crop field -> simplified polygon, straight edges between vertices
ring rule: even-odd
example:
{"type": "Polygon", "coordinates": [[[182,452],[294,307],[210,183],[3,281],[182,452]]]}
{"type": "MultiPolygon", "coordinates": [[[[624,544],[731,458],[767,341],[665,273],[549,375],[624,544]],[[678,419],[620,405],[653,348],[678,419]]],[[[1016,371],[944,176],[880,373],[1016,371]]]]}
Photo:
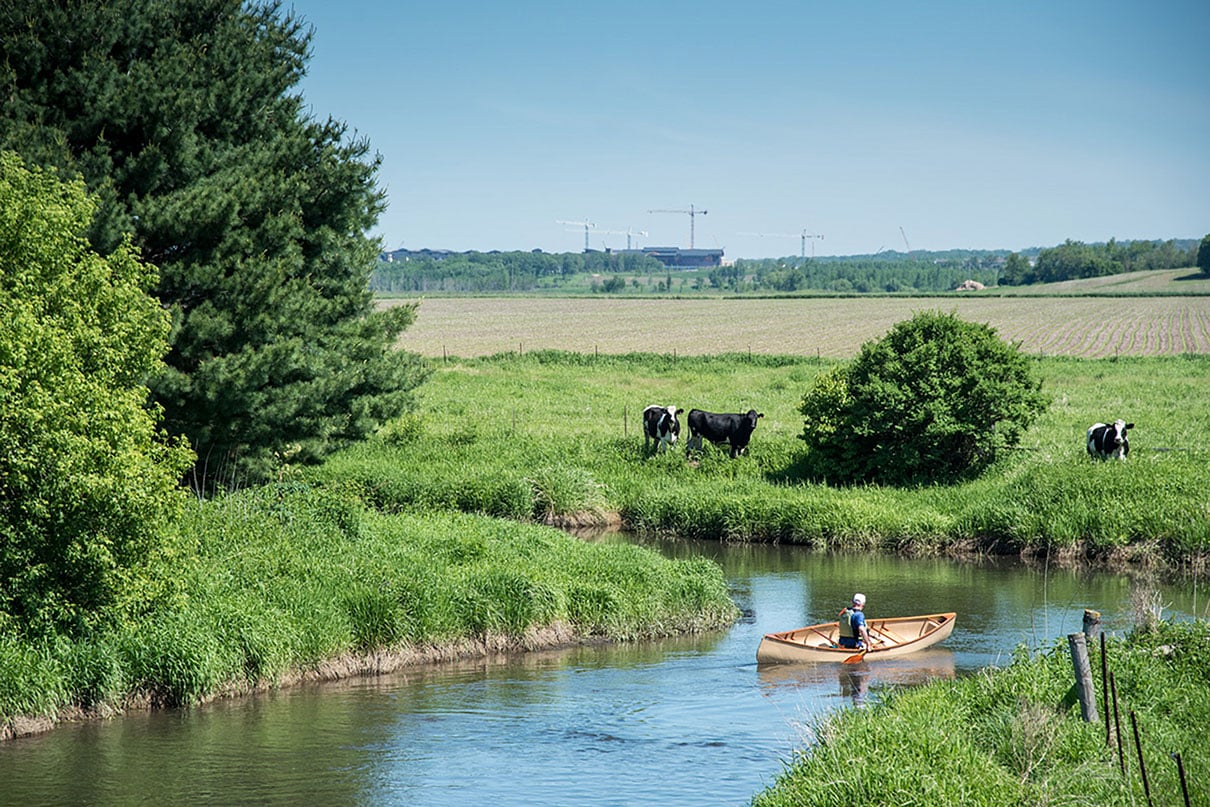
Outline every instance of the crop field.
{"type": "MultiPolygon", "coordinates": [[[[622,354],[636,352],[687,355],[742,353],[850,358],[865,342],[883,336],[893,325],[923,310],[939,310],[994,327],[1000,336],[1032,354],[1079,357],[1150,356],[1210,353],[1210,295],[1122,297],[1094,296],[999,297],[977,296],[837,298],[640,299],[623,297],[559,298],[537,297],[440,297],[420,299],[416,321],[402,336],[399,346],[428,357],[471,357],[549,349],[585,353],[622,354]]],[[[380,306],[410,302],[410,300],[380,300],[380,306]]]]}

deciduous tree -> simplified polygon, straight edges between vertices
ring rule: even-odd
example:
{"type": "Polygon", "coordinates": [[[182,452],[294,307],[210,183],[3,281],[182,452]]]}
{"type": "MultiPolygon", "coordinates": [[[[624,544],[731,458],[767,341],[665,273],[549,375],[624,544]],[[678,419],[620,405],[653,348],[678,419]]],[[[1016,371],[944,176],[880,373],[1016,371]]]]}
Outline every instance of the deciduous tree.
{"type": "Polygon", "coordinates": [[[25,631],[82,633],[103,618],[118,595],[121,581],[157,547],[161,531],[182,501],[177,481],[193,459],[188,447],[164,439],[156,424],[157,411],[148,405],[147,377],[156,371],[167,348],[169,317],[147,290],[156,277],[153,268],[139,261],[127,239],[103,258],[90,249],[86,236],[95,208],[81,183],[63,183],[53,171],[27,170],[15,154],[0,151],[0,319],[5,325],[0,345],[0,633],[9,618],[25,631]]]}
{"type": "Polygon", "coordinates": [[[368,284],[380,247],[367,233],[376,221],[385,198],[376,185],[377,157],[339,121],[314,119],[296,88],[309,57],[311,32],[276,1],[262,4],[228,0],[179,0],[157,4],[136,0],[69,0],[65,2],[2,4],[0,14],[0,145],[21,151],[28,162],[80,173],[100,203],[89,237],[103,255],[119,247],[126,232],[160,273],[155,292],[173,316],[173,334],[167,369],[150,382],[171,431],[186,435],[198,453],[194,481],[241,480],[263,475],[279,455],[317,458],[332,448],[365,435],[386,419],[407,409],[424,372],[417,357],[394,349],[397,338],[415,316],[411,306],[375,311],[368,284]]]}

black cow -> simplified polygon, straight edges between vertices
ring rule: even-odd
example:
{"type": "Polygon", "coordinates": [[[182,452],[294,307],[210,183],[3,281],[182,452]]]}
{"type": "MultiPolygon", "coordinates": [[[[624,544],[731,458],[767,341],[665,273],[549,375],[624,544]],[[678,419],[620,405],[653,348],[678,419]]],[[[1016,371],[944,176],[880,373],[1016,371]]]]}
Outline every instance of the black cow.
{"type": "Polygon", "coordinates": [[[1088,429],[1086,446],[1089,455],[1095,459],[1114,459],[1125,460],[1129,452],[1129,443],[1127,437],[1127,430],[1135,428],[1133,423],[1127,423],[1121,419],[1116,419],[1112,425],[1107,425],[1103,423],[1096,423],[1088,429]]]}
{"type": "Polygon", "coordinates": [[[716,445],[730,443],[730,456],[734,458],[745,452],[758,420],[765,415],[750,409],[746,414],[733,413],[719,414],[692,408],[688,415],[688,423],[691,437],[687,444],[687,450],[701,447],[703,437],[716,445]]]}
{"type": "Polygon", "coordinates": [[[655,441],[655,452],[659,453],[666,450],[676,442],[679,436],[680,424],[677,415],[678,408],[674,406],[668,406],[650,405],[644,409],[643,415],[645,442],[645,448],[649,448],[652,441],[655,441]]]}

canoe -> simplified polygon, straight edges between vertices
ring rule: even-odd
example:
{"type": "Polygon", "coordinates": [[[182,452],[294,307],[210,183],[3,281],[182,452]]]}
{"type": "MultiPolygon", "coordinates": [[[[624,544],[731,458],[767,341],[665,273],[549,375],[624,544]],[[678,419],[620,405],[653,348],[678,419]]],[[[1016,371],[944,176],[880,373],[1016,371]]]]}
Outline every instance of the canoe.
{"type": "MultiPolygon", "coordinates": [[[[872,642],[863,660],[868,661],[903,656],[934,645],[948,637],[953,629],[957,613],[951,612],[917,616],[866,620],[872,642]]],[[[838,646],[838,622],[833,621],[782,632],[765,634],[757,650],[757,663],[823,662],[843,661],[860,651],[838,646]]]]}

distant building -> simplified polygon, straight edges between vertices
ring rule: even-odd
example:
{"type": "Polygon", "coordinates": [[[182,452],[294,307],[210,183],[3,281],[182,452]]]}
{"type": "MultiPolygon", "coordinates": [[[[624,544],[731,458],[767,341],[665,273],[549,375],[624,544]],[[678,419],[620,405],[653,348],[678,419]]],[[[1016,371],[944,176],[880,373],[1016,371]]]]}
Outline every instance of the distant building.
{"type": "MultiPolygon", "coordinates": [[[[654,258],[668,268],[688,268],[717,267],[723,265],[723,249],[682,249],[678,247],[648,247],[640,249],[614,250],[604,250],[608,254],[646,256],[654,258]]],[[[380,253],[380,260],[389,263],[423,259],[441,261],[453,255],[466,254],[449,250],[435,250],[431,249],[411,250],[401,249],[380,253]]],[[[540,254],[542,250],[532,250],[540,254]]]]}
{"type": "Polygon", "coordinates": [[[411,250],[401,249],[381,253],[379,259],[384,262],[407,261],[414,259],[428,259],[436,261],[440,261],[456,253],[450,250],[433,250],[429,249],[411,250]]]}
{"type": "Polygon", "coordinates": [[[678,247],[647,247],[642,249],[624,250],[614,250],[613,254],[632,255],[641,255],[657,259],[665,266],[671,268],[688,268],[717,267],[723,264],[723,249],[682,249],[678,247]]]}

